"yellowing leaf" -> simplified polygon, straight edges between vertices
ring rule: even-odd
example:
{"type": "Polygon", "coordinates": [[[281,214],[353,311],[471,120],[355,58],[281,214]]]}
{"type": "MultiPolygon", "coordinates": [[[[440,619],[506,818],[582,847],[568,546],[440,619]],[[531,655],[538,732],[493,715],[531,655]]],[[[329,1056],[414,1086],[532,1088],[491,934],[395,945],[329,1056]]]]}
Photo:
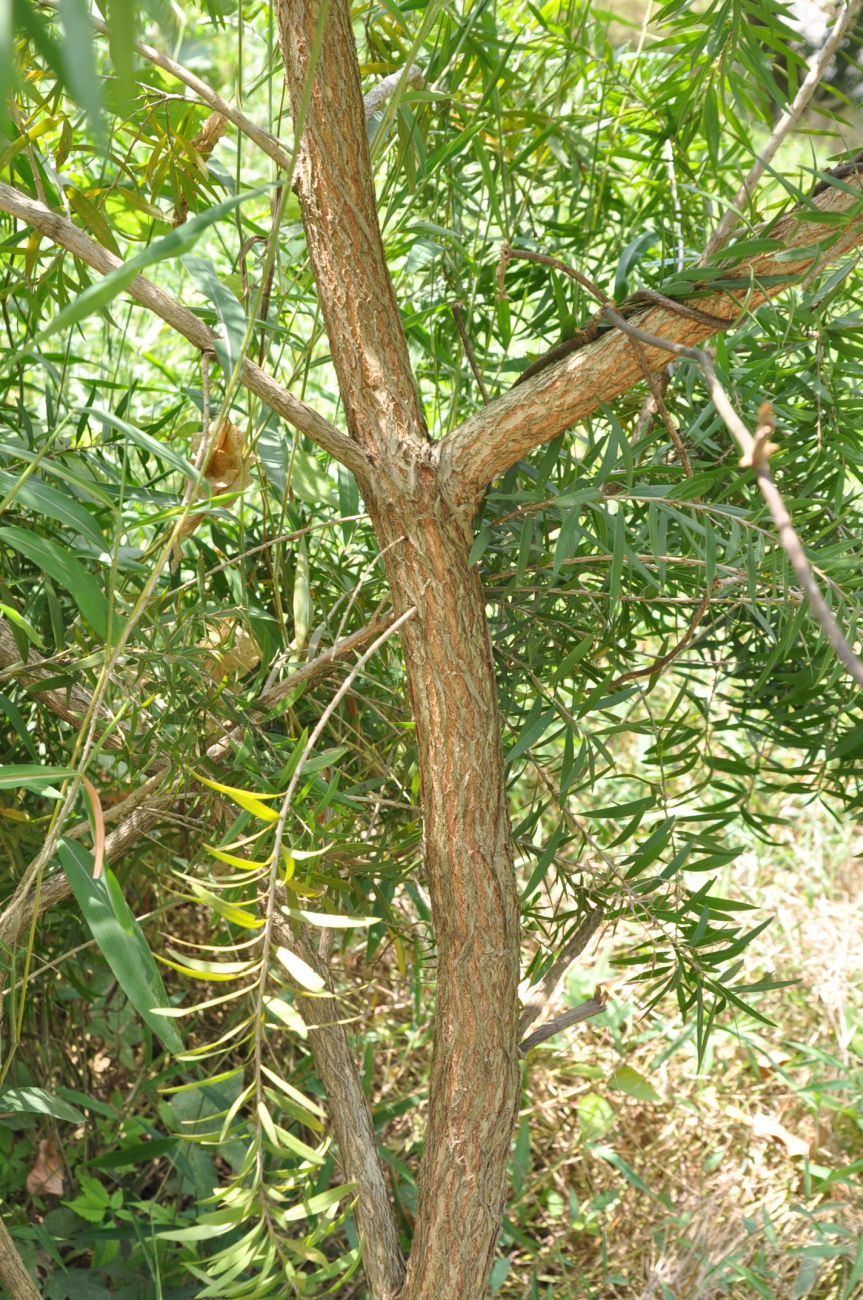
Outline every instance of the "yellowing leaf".
{"type": "Polygon", "coordinates": [[[295,633],[294,646],[297,652],[301,654],[307,642],[310,628],[312,612],[309,584],[309,565],[306,545],[303,537],[298,546],[294,579],[293,604],[294,629],[295,633]]]}
{"type": "Polygon", "coordinates": [[[316,898],[322,896],[325,891],[319,887],[313,887],[299,882],[287,875],[284,880],[284,885],[287,890],[304,898],[316,898]]]}
{"type": "Polygon", "coordinates": [[[320,993],[325,987],[325,981],[303,959],[289,949],[282,947],[277,947],[276,954],[278,959],[296,982],[311,992],[320,993]]]}
{"type": "Polygon", "coordinates": [[[271,865],[272,857],[262,862],[255,861],[237,856],[211,846],[207,845],[206,850],[219,861],[246,871],[265,871],[271,865]]]}
{"type": "Polygon", "coordinates": [[[318,912],[301,909],[288,908],[284,909],[293,917],[315,926],[323,928],[337,928],[341,929],[358,928],[378,923],[380,918],[369,916],[350,916],[318,912]]]}
{"type": "Polygon", "coordinates": [[[265,1000],[266,1010],[283,1024],[304,1039],[307,1035],[307,1028],[302,1018],[292,1005],[277,997],[267,996],[265,1000]]]}
{"type": "Polygon", "coordinates": [[[316,1102],[299,1091],[262,1063],[261,1068],[263,1073],[288,1097],[298,1106],[323,1120],[326,1119],[326,1113],[316,1102]]]}
{"type": "Polygon", "coordinates": [[[260,917],[235,903],[221,899],[197,883],[193,883],[192,888],[194,895],[209,906],[219,915],[229,922],[247,929],[259,929],[263,923],[260,917]]]}
{"type": "Polygon", "coordinates": [[[398,969],[402,977],[407,978],[407,966],[403,943],[400,937],[392,931],[388,931],[396,958],[398,969]]]}
{"type": "Polygon", "coordinates": [[[279,794],[260,794],[215,782],[193,772],[195,779],[204,785],[225,796],[244,810],[264,821],[273,822],[277,821],[279,814],[274,810],[266,806],[261,800],[279,799],[283,797],[279,794]]]}
{"type": "Polygon", "coordinates": [[[190,978],[215,982],[236,980],[241,977],[255,972],[258,968],[257,963],[232,962],[208,962],[192,958],[181,958],[172,960],[158,954],[154,954],[160,962],[190,978]]]}

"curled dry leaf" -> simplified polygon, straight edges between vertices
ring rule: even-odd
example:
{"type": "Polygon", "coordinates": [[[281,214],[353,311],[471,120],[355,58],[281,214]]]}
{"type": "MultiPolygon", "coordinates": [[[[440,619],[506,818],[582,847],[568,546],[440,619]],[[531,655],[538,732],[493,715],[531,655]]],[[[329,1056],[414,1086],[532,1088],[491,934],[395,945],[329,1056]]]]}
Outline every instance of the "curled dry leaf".
{"type": "MultiPolygon", "coordinates": [[[[229,421],[225,421],[216,437],[202,472],[213,492],[223,492],[233,490],[241,490],[246,484],[247,480],[245,450],[242,434],[238,427],[229,421]]],[[[203,433],[198,435],[195,453],[199,450],[203,433]]]]}
{"type": "Polygon", "coordinates": [[[217,683],[234,674],[244,675],[257,667],[261,659],[260,647],[253,635],[236,618],[224,618],[217,621],[208,631],[207,637],[198,645],[213,652],[204,659],[204,669],[217,683]]]}
{"type": "MultiPolygon", "coordinates": [[[[248,482],[247,463],[242,433],[238,427],[229,421],[225,421],[219,430],[202,471],[211,492],[215,494],[234,490],[241,491],[248,482]]],[[[204,517],[202,514],[194,514],[187,518],[180,529],[175,543],[172,564],[175,569],[179,561],[181,543],[194,532],[204,517]]],[[[203,439],[212,433],[212,427],[206,435],[201,430],[193,440],[192,457],[196,460],[203,439]]],[[[199,489],[198,497],[208,495],[203,489],[199,489]]]]}
{"type": "Polygon", "coordinates": [[[754,1137],[772,1138],[782,1143],[785,1147],[789,1157],[808,1157],[810,1150],[810,1145],[808,1141],[792,1133],[774,1118],[762,1112],[758,1112],[752,1118],[752,1132],[754,1137]]]}
{"type": "Polygon", "coordinates": [[[39,1142],[37,1159],[26,1179],[26,1190],[31,1196],[43,1195],[62,1196],[64,1191],[63,1168],[62,1159],[57,1150],[54,1139],[43,1139],[39,1142]]]}
{"type": "Polygon", "coordinates": [[[105,838],[105,826],[102,805],[98,792],[86,776],[81,776],[81,782],[90,803],[93,820],[93,857],[94,861],[93,874],[94,880],[99,878],[103,869],[105,838]]]}

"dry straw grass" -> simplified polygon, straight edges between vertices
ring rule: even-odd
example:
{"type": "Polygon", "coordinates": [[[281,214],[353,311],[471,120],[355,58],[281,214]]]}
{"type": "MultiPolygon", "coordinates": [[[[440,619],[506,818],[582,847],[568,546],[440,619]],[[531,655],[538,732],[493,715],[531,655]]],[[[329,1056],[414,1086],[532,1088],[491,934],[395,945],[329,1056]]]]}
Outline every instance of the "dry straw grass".
{"type": "MultiPolygon", "coordinates": [[[[636,1002],[618,989],[615,1011],[533,1053],[526,1068],[526,1106],[515,1158],[525,1160],[503,1252],[510,1266],[498,1263],[499,1296],[523,1297],[709,1300],[713,1297],[838,1300],[863,1295],[863,1280],[851,1280],[856,1264],[863,1275],[863,1185],[858,1174],[841,1172],[863,1156],[863,869],[858,854],[863,848],[813,807],[787,806],[783,843],[747,852],[732,869],[731,896],[749,897],[778,918],[748,953],[742,979],[795,979],[799,984],[765,994],[757,1005],[776,1027],[739,1017],[715,1034],[699,1071],[693,1035],[674,1019],[668,1004],[641,1020],[636,1002]],[[660,1100],[639,1101],[609,1087],[611,1072],[625,1064],[652,1082],[660,1100]],[[642,1191],[607,1157],[610,1150],[650,1191],[642,1191]]],[[[570,981],[569,996],[576,1003],[608,969],[608,941],[570,981]]],[[[612,946],[620,952],[624,936],[618,931],[612,946]]]]}

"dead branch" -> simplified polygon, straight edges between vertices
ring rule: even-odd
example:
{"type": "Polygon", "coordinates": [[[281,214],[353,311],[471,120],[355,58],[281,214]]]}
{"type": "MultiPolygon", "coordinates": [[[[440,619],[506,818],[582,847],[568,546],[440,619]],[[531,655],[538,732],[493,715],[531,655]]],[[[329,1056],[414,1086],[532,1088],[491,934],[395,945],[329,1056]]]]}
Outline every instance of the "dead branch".
{"type": "MultiPolygon", "coordinates": [[[[13,677],[22,685],[29,688],[37,686],[43,681],[57,677],[58,673],[70,670],[64,660],[45,660],[35,653],[30,654],[26,662],[22,660],[9,623],[0,617],[0,671],[0,680],[6,677],[13,677]]],[[[65,688],[53,688],[38,690],[39,701],[46,705],[55,715],[76,726],[80,725],[87,713],[90,703],[90,694],[78,685],[72,684],[65,688]]],[[[104,739],[104,747],[113,750],[121,748],[125,738],[116,730],[104,739]]],[[[107,725],[111,720],[107,714],[102,714],[107,725]]]]}
{"type": "Polygon", "coordinates": [[[577,1007],[562,1014],[549,1021],[521,1042],[519,1046],[519,1055],[524,1056],[535,1046],[571,1026],[602,1013],[606,1009],[607,995],[598,987],[593,998],[582,1003],[577,1007]]]}
{"type": "Polygon", "coordinates": [[[668,652],[658,657],[649,666],[625,672],[608,684],[608,692],[612,693],[626,682],[644,677],[654,678],[666,667],[676,660],[690,644],[700,624],[712,601],[712,586],[706,593],[697,607],[683,636],[668,652]]]}
{"type": "Polygon", "coordinates": [[[425,83],[422,71],[416,64],[404,69],[398,69],[394,72],[382,78],[363,98],[363,104],[365,115],[367,119],[377,113],[392,96],[402,87],[423,88],[425,83]]]}

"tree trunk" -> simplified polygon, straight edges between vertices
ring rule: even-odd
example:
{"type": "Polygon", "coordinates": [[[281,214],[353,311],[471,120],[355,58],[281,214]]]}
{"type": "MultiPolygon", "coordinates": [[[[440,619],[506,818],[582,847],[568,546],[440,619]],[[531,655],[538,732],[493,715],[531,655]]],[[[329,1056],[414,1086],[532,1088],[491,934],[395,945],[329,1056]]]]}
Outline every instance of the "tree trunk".
{"type": "Polygon", "coordinates": [[[348,0],[329,0],[321,41],[322,0],[282,0],[276,10],[295,127],[302,120],[302,141],[293,185],[301,203],[311,261],[350,430],[373,467],[363,491],[383,553],[396,612],[417,609],[401,634],[419,756],[427,874],[437,948],[437,989],[429,1113],[414,1239],[403,1294],[404,1300],[477,1300],[484,1292],[505,1199],[507,1160],[518,1095],[517,1037],[519,956],[519,916],[491,648],[478,575],[468,568],[472,509],[455,509],[439,490],[438,448],[429,444],[379,229],[348,0]]]}
{"type": "Polygon", "coordinates": [[[404,1300],[474,1300],[484,1293],[506,1196],[507,1161],[518,1098],[519,1078],[517,1044],[519,957],[519,912],[491,648],[479,575],[466,565],[471,537],[468,523],[429,501],[406,513],[394,500],[373,501],[371,511],[386,562],[396,611],[414,606],[418,612],[401,633],[418,749],[424,829],[424,857],[437,945],[437,985],[430,1101],[414,1241],[408,1263],[404,1300]]]}

